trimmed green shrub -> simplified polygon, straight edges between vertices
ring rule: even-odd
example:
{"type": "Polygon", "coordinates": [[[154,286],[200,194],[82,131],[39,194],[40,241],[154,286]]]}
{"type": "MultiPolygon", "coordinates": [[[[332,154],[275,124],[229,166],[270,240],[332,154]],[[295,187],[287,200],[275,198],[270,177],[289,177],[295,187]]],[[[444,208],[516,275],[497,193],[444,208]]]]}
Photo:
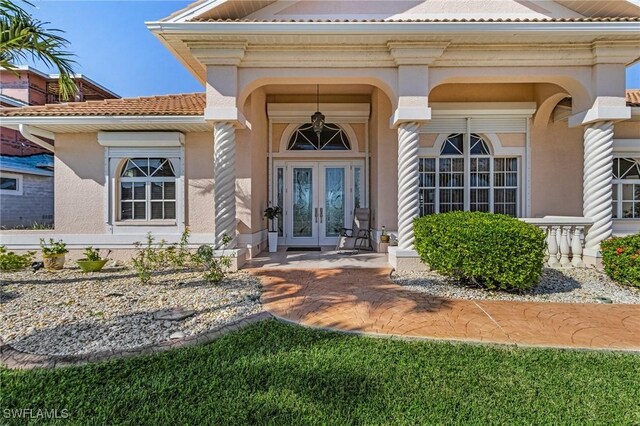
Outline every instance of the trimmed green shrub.
{"type": "Polygon", "coordinates": [[[465,283],[472,282],[488,288],[508,290],[512,289],[525,290],[532,288],[538,283],[543,268],[545,244],[545,235],[539,228],[508,216],[481,212],[451,212],[416,218],[414,224],[416,249],[422,260],[432,269],[444,275],[453,277],[465,283]]]}
{"type": "Polygon", "coordinates": [[[605,271],[611,278],[619,283],[640,287],[640,233],[624,237],[615,237],[602,242],[600,245],[605,271]]]}

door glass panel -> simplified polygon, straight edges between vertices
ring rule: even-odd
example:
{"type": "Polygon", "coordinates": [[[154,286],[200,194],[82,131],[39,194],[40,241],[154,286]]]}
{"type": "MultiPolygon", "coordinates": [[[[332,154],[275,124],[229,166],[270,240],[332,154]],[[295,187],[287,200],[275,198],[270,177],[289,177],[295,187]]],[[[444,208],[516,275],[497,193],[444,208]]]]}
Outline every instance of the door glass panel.
{"type": "Polygon", "coordinates": [[[325,219],[325,235],[328,237],[335,237],[339,235],[341,230],[344,226],[345,200],[345,168],[325,168],[325,219]]]}
{"type": "Polygon", "coordinates": [[[362,192],[363,187],[362,182],[362,169],[359,167],[354,167],[353,171],[354,173],[353,192],[354,190],[354,207],[359,208],[364,207],[362,197],[362,192]]]}
{"type": "MultiPolygon", "coordinates": [[[[283,208],[284,204],[284,168],[278,166],[277,171],[277,206],[283,208]]],[[[283,236],[283,225],[284,215],[281,214],[278,218],[278,236],[283,236]]]]}
{"type": "Polygon", "coordinates": [[[293,237],[313,237],[313,195],[312,168],[293,168],[293,237]]]}

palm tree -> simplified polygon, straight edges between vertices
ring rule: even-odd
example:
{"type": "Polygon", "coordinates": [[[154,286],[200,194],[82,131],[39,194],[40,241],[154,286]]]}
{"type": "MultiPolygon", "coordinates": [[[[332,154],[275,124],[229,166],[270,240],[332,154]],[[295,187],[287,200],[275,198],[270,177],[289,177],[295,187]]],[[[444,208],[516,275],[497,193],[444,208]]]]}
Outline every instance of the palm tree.
{"type": "MultiPolygon", "coordinates": [[[[72,58],[73,54],[65,50],[70,43],[60,35],[63,31],[45,27],[50,23],[40,21],[34,18],[18,5],[14,4],[12,0],[0,0],[0,66],[9,70],[16,70],[14,64],[30,58],[44,62],[48,66],[54,66],[59,72],[59,94],[62,100],[67,100],[75,96],[78,90],[73,78],[73,67],[76,62],[72,58]]],[[[34,5],[24,0],[29,6],[34,5]]]]}

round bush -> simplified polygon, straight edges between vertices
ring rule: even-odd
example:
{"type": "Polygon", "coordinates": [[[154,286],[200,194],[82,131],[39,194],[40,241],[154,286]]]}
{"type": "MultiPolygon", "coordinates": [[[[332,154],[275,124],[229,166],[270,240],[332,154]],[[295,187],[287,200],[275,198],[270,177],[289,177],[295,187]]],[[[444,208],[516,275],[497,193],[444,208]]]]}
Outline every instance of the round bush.
{"type": "Polygon", "coordinates": [[[489,288],[528,290],[535,286],[540,278],[544,261],[545,235],[539,228],[508,216],[481,212],[451,212],[418,218],[414,220],[415,240],[415,247],[422,260],[432,269],[444,275],[451,276],[463,281],[470,281],[489,288]]]}
{"type": "Polygon", "coordinates": [[[605,271],[611,278],[620,283],[640,287],[640,233],[624,237],[615,237],[602,242],[601,249],[605,271]]]}

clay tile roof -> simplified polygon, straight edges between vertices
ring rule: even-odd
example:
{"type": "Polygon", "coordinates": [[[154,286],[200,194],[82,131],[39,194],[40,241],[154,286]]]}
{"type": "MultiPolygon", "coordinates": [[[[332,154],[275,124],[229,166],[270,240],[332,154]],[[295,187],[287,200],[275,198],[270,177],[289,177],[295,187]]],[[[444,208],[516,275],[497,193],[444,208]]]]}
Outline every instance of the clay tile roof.
{"type": "Polygon", "coordinates": [[[627,105],[633,107],[640,107],[640,89],[631,89],[626,91],[627,105]]]}
{"type": "MultiPolygon", "coordinates": [[[[58,104],[49,104],[42,106],[29,106],[17,108],[0,108],[0,117],[15,117],[76,116],[203,116],[206,102],[205,93],[193,93],[189,94],[168,95],[148,97],[113,99],[98,101],[77,102],[58,104]]],[[[633,107],[640,107],[640,89],[626,90],[627,104],[633,107]]]]}
{"type": "Polygon", "coordinates": [[[40,106],[29,106],[18,108],[6,108],[0,109],[0,117],[25,117],[48,116],[203,116],[206,101],[204,93],[193,93],[191,94],[180,94],[133,98],[111,99],[97,101],[75,102],[56,104],[48,104],[40,106]]]}
{"type": "Polygon", "coordinates": [[[475,18],[461,19],[457,18],[427,19],[301,19],[277,20],[279,19],[267,20],[240,19],[200,18],[194,18],[189,22],[205,22],[228,23],[234,22],[255,23],[400,23],[404,22],[417,23],[515,23],[566,22],[640,22],[640,17],[582,17],[578,18],[475,18]]]}

